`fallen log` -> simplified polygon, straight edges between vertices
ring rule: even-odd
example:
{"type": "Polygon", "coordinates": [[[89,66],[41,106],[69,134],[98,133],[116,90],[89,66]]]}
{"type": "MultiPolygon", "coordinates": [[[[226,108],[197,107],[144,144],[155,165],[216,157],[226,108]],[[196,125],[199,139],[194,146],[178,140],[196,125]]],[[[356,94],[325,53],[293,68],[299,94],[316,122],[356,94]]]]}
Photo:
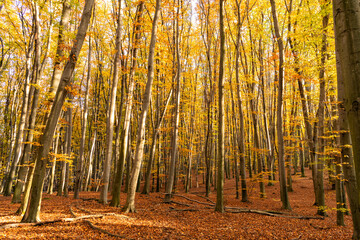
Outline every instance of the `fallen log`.
{"type": "Polygon", "coordinates": [[[248,209],[237,209],[233,210],[228,210],[225,212],[236,213],[254,213],[269,216],[276,217],[280,217],[298,219],[308,220],[313,219],[323,220],[325,219],[324,217],[308,216],[301,216],[291,215],[279,214],[271,213],[267,211],[256,210],[248,209]]]}
{"type": "Polygon", "coordinates": [[[91,218],[101,218],[105,216],[103,215],[87,215],[78,217],[70,218],[66,218],[58,219],[50,221],[46,221],[35,223],[17,223],[5,224],[0,226],[0,229],[5,229],[18,227],[35,226],[41,226],[54,223],[63,222],[72,222],[86,219],[91,218]]]}
{"type": "Polygon", "coordinates": [[[126,237],[126,236],[115,234],[103,229],[96,226],[88,220],[83,221],[86,222],[89,226],[95,230],[99,231],[113,237],[121,238],[122,239],[131,239],[126,237]]]}
{"type": "Polygon", "coordinates": [[[172,196],[174,196],[181,197],[190,201],[191,201],[201,204],[211,206],[215,206],[215,204],[208,203],[199,201],[189,198],[188,197],[176,194],[172,194],[172,196]]]}
{"type": "MultiPolygon", "coordinates": [[[[106,230],[96,226],[90,221],[88,220],[84,220],[84,222],[88,224],[92,229],[99,231],[113,237],[115,237],[123,239],[131,239],[126,237],[125,236],[112,233],[106,230]]],[[[115,216],[119,217],[119,216],[123,218],[131,218],[125,215],[121,215],[113,213],[105,213],[101,215],[104,216],[115,216]]],[[[82,211],[89,213],[91,213],[92,212],[85,209],[80,208],[77,203],[77,205],[75,207],[82,211]]],[[[75,217],[76,216],[72,209],[72,203],[70,206],[70,210],[71,214],[75,217]]]]}
{"type": "Polygon", "coordinates": [[[201,211],[198,209],[175,209],[177,208],[170,207],[170,209],[169,207],[170,211],[191,211],[189,212],[201,211]]]}
{"type": "MultiPolygon", "coordinates": [[[[167,203],[171,203],[172,203],[184,206],[190,207],[193,205],[186,204],[184,203],[171,200],[171,201],[167,203]]],[[[166,203],[168,202],[164,202],[166,203]]]]}
{"type": "MultiPolygon", "coordinates": [[[[310,216],[304,216],[288,215],[282,212],[278,212],[269,210],[260,210],[244,208],[230,207],[225,207],[225,211],[232,213],[253,213],[270,216],[275,217],[281,217],[298,219],[302,219],[306,220],[313,219],[323,220],[325,219],[324,217],[310,216]]],[[[205,203],[207,202],[202,202],[189,198],[188,197],[176,194],[173,194],[173,196],[181,197],[190,201],[192,201],[201,204],[215,207],[215,204],[205,203]]]]}
{"type": "Polygon", "coordinates": [[[192,194],[194,195],[201,198],[205,199],[211,203],[214,204],[216,203],[209,198],[201,195],[200,195],[193,193],[192,194]]]}

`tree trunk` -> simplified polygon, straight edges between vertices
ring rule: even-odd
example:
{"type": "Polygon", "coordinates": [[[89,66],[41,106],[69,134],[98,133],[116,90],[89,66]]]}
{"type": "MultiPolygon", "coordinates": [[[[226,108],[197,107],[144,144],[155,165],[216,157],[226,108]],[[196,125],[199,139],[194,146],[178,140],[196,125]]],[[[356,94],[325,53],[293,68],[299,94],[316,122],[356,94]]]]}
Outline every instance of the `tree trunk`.
{"type": "Polygon", "coordinates": [[[131,54],[131,60],[129,76],[129,84],[126,102],[124,121],[122,132],[122,138],[117,168],[112,191],[112,200],[110,204],[112,206],[120,206],[120,195],[125,162],[129,154],[127,151],[129,143],[129,139],[131,119],[133,100],[134,94],[135,80],[133,79],[135,68],[137,64],[137,58],[136,60],[141,34],[141,19],[143,11],[144,5],[144,1],[140,1],[137,7],[133,33],[134,36],[132,49],[131,54]]]}
{"type": "Polygon", "coordinates": [[[59,25],[58,42],[56,52],[56,56],[53,69],[53,74],[51,79],[50,92],[50,99],[51,101],[54,97],[56,93],[62,74],[63,65],[64,51],[63,52],[65,44],[66,45],[64,32],[67,30],[70,20],[71,14],[70,16],[71,10],[70,0],[64,0],[62,6],[63,4],[63,6],[60,23],[59,25]]]}
{"type": "Polygon", "coordinates": [[[116,100],[117,90],[119,75],[120,59],[121,43],[121,0],[119,0],[119,3],[117,15],[117,25],[115,45],[115,50],[116,52],[114,58],[114,62],[113,67],[114,69],[113,78],[109,102],[107,122],[106,123],[106,148],[104,164],[104,172],[101,187],[100,202],[107,205],[107,198],[109,186],[110,175],[112,155],[113,135],[113,127],[115,119],[116,100]]]}
{"type": "Polygon", "coordinates": [[[21,222],[35,222],[39,221],[39,215],[44,179],[46,171],[46,167],[48,162],[48,155],[57,123],[59,118],[62,107],[68,92],[65,87],[70,87],[72,83],[72,78],[76,63],[78,57],[85,37],[90,20],[94,3],[94,0],[86,0],[81,20],[75,40],[74,45],[70,53],[70,56],[67,62],[61,77],[60,83],[58,87],[52,108],[46,126],[40,139],[40,145],[37,149],[35,157],[36,158],[33,181],[31,186],[31,190],[29,202],[26,212],[21,222]]]}
{"type": "Polygon", "coordinates": [[[218,145],[217,166],[217,194],[215,210],[219,212],[224,212],[224,197],[223,193],[224,189],[224,145],[225,123],[224,118],[224,76],[225,54],[225,43],[224,20],[224,1],[220,0],[219,4],[220,6],[220,21],[219,25],[220,31],[220,53],[219,74],[218,91],[219,98],[218,102],[219,106],[218,109],[219,113],[218,118],[218,145]]]}
{"type": "Polygon", "coordinates": [[[152,86],[154,77],[154,58],[156,39],[157,24],[159,16],[161,0],[156,0],[155,14],[154,16],[149,49],[148,64],[148,77],[145,91],[143,99],[142,109],[140,117],[138,124],[137,136],[137,140],[134,159],[129,188],[128,191],[126,204],[124,208],[125,212],[135,212],[135,193],[139,174],[142,161],[145,141],[145,125],[147,114],[149,108],[152,90],[152,86]]]}
{"type": "Polygon", "coordinates": [[[347,180],[345,183],[350,206],[353,223],[353,239],[360,239],[360,212],[359,191],[360,173],[359,169],[360,161],[360,135],[359,128],[360,120],[358,116],[359,96],[360,95],[359,86],[360,80],[359,67],[360,51],[359,53],[360,43],[359,41],[360,37],[360,7],[357,1],[352,0],[348,1],[340,0],[333,0],[334,29],[335,33],[335,42],[337,59],[339,64],[337,68],[338,74],[338,92],[339,112],[340,138],[340,143],[342,147],[342,156],[344,175],[347,180]],[[347,147],[352,141],[352,148],[347,147]],[[350,135],[348,130],[350,126],[350,135]]]}
{"type": "MultiPolygon", "coordinates": [[[[12,203],[17,203],[21,201],[21,195],[28,171],[28,166],[31,153],[32,147],[31,143],[33,142],[35,125],[36,123],[36,117],[38,106],[39,93],[38,80],[41,78],[43,66],[40,65],[41,45],[40,32],[41,32],[39,20],[39,11],[38,6],[36,3],[34,7],[35,11],[34,13],[35,27],[34,52],[34,65],[32,75],[32,86],[33,98],[30,117],[29,118],[28,134],[26,139],[26,143],[24,147],[24,153],[20,163],[21,166],[18,174],[18,178],[16,184],[13,197],[12,199],[12,203]]],[[[30,104],[31,95],[28,99],[28,104],[30,104]]]]}
{"type": "MultiPolygon", "coordinates": [[[[32,54],[34,46],[34,38],[36,33],[32,31],[29,41],[26,52],[26,62],[25,71],[24,88],[22,98],[22,105],[20,117],[18,125],[17,130],[16,138],[14,146],[11,165],[10,170],[6,175],[5,188],[3,192],[4,196],[10,196],[12,191],[13,183],[15,179],[16,171],[22,153],[23,147],[24,129],[25,129],[28,112],[28,108],[29,100],[31,96],[29,96],[30,92],[30,79],[31,73],[30,75],[31,62],[32,54]]],[[[36,14],[34,13],[34,19],[36,14]]]]}
{"type": "MultiPolygon", "coordinates": [[[[327,215],[326,212],[324,186],[324,178],[323,173],[324,175],[325,149],[324,131],[325,105],[325,97],[326,99],[325,92],[325,64],[327,52],[327,31],[326,29],[328,24],[329,16],[328,14],[323,17],[322,41],[321,54],[321,66],[319,74],[320,86],[320,91],[318,113],[318,147],[317,151],[320,155],[317,157],[316,168],[317,171],[315,177],[316,175],[315,184],[317,185],[316,190],[319,192],[316,194],[317,198],[316,203],[317,201],[318,207],[317,214],[323,216],[327,215]]],[[[328,1],[325,6],[330,3],[328,1]]],[[[324,9],[324,6],[321,7],[324,9]]]]}
{"type": "Polygon", "coordinates": [[[164,202],[170,202],[174,183],[175,172],[175,168],[178,150],[178,140],[179,122],[180,100],[180,93],[181,65],[180,50],[179,45],[180,35],[179,28],[180,14],[179,16],[180,8],[180,4],[178,0],[178,4],[176,16],[176,31],[175,42],[176,60],[177,58],[176,68],[177,70],[175,75],[176,91],[175,103],[174,116],[173,125],[174,123],[173,132],[171,146],[171,156],[169,170],[168,180],[166,186],[165,193],[165,197],[164,202]]]}
{"type": "Polygon", "coordinates": [[[156,144],[158,136],[159,136],[160,128],[160,127],[165,116],[166,110],[171,98],[172,94],[173,91],[171,90],[165,104],[165,106],[160,118],[158,121],[156,126],[153,132],[152,141],[152,143],[150,149],[150,155],[146,170],[145,178],[145,182],[144,187],[142,193],[144,194],[148,194],[150,190],[150,183],[151,171],[154,157],[155,157],[156,144]]]}
{"type": "Polygon", "coordinates": [[[284,50],[282,38],[280,35],[280,32],[276,12],[275,0],[270,0],[274,27],[275,33],[277,40],[279,51],[279,61],[278,84],[278,88],[277,111],[277,123],[276,123],[278,142],[279,173],[280,185],[280,192],[283,209],[291,209],[287,191],[286,180],[285,166],[284,155],[283,125],[283,87],[284,83],[283,70],[283,65],[284,59],[283,52],[284,50]]]}
{"type": "Polygon", "coordinates": [[[52,161],[52,165],[50,171],[50,177],[48,191],[49,194],[53,194],[54,184],[55,176],[56,164],[57,158],[56,156],[58,152],[59,142],[59,137],[60,139],[59,133],[56,137],[55,143],[53,148],[54,150],[54,157],[52,161]]]}
{"type": "Polygon", "coordinates": [[[84,159],[85,144],[86,136],[86,132],[88,117],[88,101],[90,84],[91,76],[91,54],[92,50],[91,43],[91,38],[89,35],[89,40],[88,61],[88,67],[86,85],[83,112],[81,130],[81,137],[80,144],[79,157],[77,160],[75,175],[74,192],[74,199],[78,199],[82,184],[82,180],[83,174],[82,176],[83,169],[84,163],[83,165],[84,159]]]}

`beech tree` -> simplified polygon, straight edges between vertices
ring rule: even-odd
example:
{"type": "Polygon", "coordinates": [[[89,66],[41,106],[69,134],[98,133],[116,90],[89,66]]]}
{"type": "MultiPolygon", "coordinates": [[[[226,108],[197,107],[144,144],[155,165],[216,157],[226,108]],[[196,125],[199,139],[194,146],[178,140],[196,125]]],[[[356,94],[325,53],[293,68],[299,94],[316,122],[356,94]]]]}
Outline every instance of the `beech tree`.
{"type": "Polygon", "coordinates": [[[286,185],[286,183],[284,153],[283,127],[283,84],[283,64],[284,58],[283,54],[284,48],[282,38],[280,34],[279,26],[277,18],[275,0],[270,0],[273,21],[275,33],[279,50],[279,55],[278,86],[277,109],[277,121],[276,126],[277,130],[278,152],[279,171],[280,185],[280,192],[283,209],[291,209],[286,185]]]}
{"type": "Polygon", "coordinates": [[[152,92],[152,87],[154,76],[154,64],[155,48],[156,38],[157,24],[159,16],[161,4],[161,0],[156,0],[155,12],[153,20],[149,50],[148,61],[148,68],[146,88],[143,98],[142,109],[138,125],[137,133],[136,146],[133,167],[132,166],[131,176],[126,203],[124,207],[125,212],[135,212],[135,196],[136,188],[138,181],[139,174],[143,156],[145,138],[145,123],[150,103],[151,96],[152,92]]]}
{"type": "Polygon", "coordinates": [[[72,77],[75,66],[84,40],[91,17],[94,0],[87,0],[85,3],[84,9],[81,20],[76,37],[74,41],[74,45],[70,53],[69,59],[66,64],[57,90],[52,108],[45,128],[43,134],[40,139],[40,147],[37,148],[36,153],[36,159],[34,173],[34,177],[32,183],[29,203],[22,222],[36,222],[40,220],[39,215],[41,203],[41,199],[45,175],[46,167],[48,160],[48,154],[59,116],[64,102],[70,88],[71,90],[72,77]]]}
{"type": "Polygon", "coordinates": [[[219,110],[218,125],[219,129],[218,136],[218,144],[217,169],[218,173],[217,184],[217,194],[215,210],[219,212],[224,212],[223,188],[224,186],[224,136],[225,132],[224,107],[224,80],[225,48],[225,43],[224,20],[224,1],[220,0],[219,5],[220,6],[219,10],[220,38],[220,54],[219,75],[218,86],[219,94],[219,98],[218,102],[219,110]]]}
{"type": "Polygon", "coordinates": [[[109,190],[112,196],[110,205],[118,207],[123,201],[121,191],[128,193],[124,211],[135,211],[135,192],[150,194],[155,191],[164,193],[165,202],[175,202],[174,193],[195,193],[211,202],[217,194],[217,203],[208,203],[219,212],[225,211],[228,196],[246,202],[256,193],[267,202],[266,193],[275,189],[271,186],[280,184],[279,192],[272,198],[280,198],[283,209],[289,209],[298,181],[304,181],[305,173],[312,181],[317,213],[326,217],[328,198],[336,193],[325,194],[327,189],[336,187],[337,223],[342,226],[346,221],[347,201],[350,206],[354,224],[354,239],[358,235],[359,211],[357,151],[357,122],[356,63],[357,31],[347,26],[357,26],[358,21],[350,10],[359,8],[339,0],[334,2],[335,39],[330,37],[333,33],[330,1],[308,2],[302,0],[270,1],[237,0],[227,1],[203,0],[197,1],[179,0],[151,2],[147,1],[98,1],[95,8],[86,0],[84,16],[80,19],[84,1],[49,1],[0,1],[0,173],[2,194],[14,193],[12,201],[18,203],[23,198],[18,213],[25,214],[23,221],[37,222],[43,190],[63,196],[74,194],[74,199],[83,195],[82,191],[96,191],[100,196],[100,202],[107,204],[109,190]],[[224,196],[224,186],[231,185],[234,177],[235,190],[227,189],[224,196]],[[335,40],[338,60],[337,75],[335,69],[335,40]],[[88,38],[85,42],[85,31],[89,24],[88,38]],[[349,140],[348,124],[353,140],[349,140]],[[355,31],[350,37],[347,31],[355,31]]]}
{"type": "Polygon", "coordinates": [[[334,23],[336,44],[336,53],[338,57],[339,64],[338,73],[340,75],[338,79],[338,99],[341,103],[340,108],[340,128],[346,130],[347,126],[346,119],[348,122],[352,144],[353,160],[353,168],[352,165],[352,158],[351,149],[345,149],[346,144],[349,143],[349,135],[345,132],[340,135],[341,144],[345,147],[342,151],[343,161],[350,164],[345,165],[344,172],[345,176],[348,180],[347,187],[348,196],[350,196],[350,204],[354,226],[353,239],[360,239],[359,216],[359,191],[358,189],[360,181],[360,166],[359,159],[360,155],[359,128],[359,119],[358,115],[359,107],[359,87],[358,60],[360,57],[358,50],[360,47],[358,39],[360,38],[360,30],[359,32],[360,22],[359,13],[360,7],[356,1],[349,1],[333,0],[334,23]]]}

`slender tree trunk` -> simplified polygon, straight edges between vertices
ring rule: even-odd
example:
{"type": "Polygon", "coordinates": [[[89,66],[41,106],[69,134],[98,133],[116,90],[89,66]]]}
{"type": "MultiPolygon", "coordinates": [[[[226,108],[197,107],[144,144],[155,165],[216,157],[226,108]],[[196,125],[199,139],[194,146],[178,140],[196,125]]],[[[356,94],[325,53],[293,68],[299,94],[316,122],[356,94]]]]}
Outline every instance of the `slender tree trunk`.
{"type": "Polygon", "coordinates": [[[68,27],[70,20],[71,14],[70,16],[71,10],[70,0],[64,0],[62,6],[63,4],[63,6],[60,23],[59,26],[58,41],[56,53],[56,56],[53,69],[53,74],[51,79],[50,92],[50,99],[52,100],[54,97],[56,93],[62,74],[63,65],[64,51],[64,47],[66,44],[65,38],[65,34],[64,34],[68,27]]]}
{"type": "Polygon", "coordinates": [[[70,53],[70,56],[62,74],[61,78],[47,124],[40,139],[40,145],[37,149],[35,156],[36,159],[33,179],[28,207],[22,220],[22,222],[35,222],[39,221],[39,216],[43,186],[47,163],[48,163],[48,155],[59,116],[64,102],[68,92],[65,87],[70,87],[74,70],[87,30],[90,21],[94,0],[86,0],[78,31],[74,43],[75,43],[70,53]]]}
{"type": "Polygon", "coordinates": [[[119,0],[119,3],[117,15],[117,25],[115,47],[114,65],[113,66],[114,69],[112,85],[110,98],[109,109],[107,120],[106,129],[106,148],[104,166],[104,172],[101,186],[100,202],[107,205],[107,198],[109,186],[110,175],[112,155],[113,135],[113,127],[115,119],[116,99],[118,82],[119,78],[120,57],[121,47],[121,0],[119,0]]]}
{"type": "MultiPolygon", "coordinates": [[[[24,80],[24,89],[22,97],[22,105],[19,122],[18,124],[17,131],[13,152],[11,165],[10,170],[7,174],[5,184],[4,193],[3,191],[4,196],[10,196],[12,191],[13,183],[15,179],[16,171],[20,159],[22,154],[23,146],[24,131],[26,123],[28,112],[28,108],[30,96],[29,97],[30,91],[30,78],[31,74],[30,74],[32,54],[34,47],[34,38],[36,33],[33,31],[31,34],[27,48],[26,53],[25,79],[24,80]]],[[[34,20],[36,14],[34,12],[34,20]]]]}
{"type": "Polygon", "coordinates": [[[161,125],[165,116],[166,110],[171,98],[172,94],[173,91],[171,90],[165,104],[165,106],[160,118],[158,121],[156,126],[153,132],[152,141],[152,143],[150,149],[150,155],[146,170],[145,178],[145,182],[142,194],[148,194],[150,190],[150,183],[151,171],[154,157],[155,157],[156,144],[158,136],[159,136],[160,128],[161,125]]]}
{"type": "MultiPolygon", "coordinates": [[[[34,51],[34,64],[32,76],[32,81],[33,85],[32,86],[33,98],[30,117],[29,118],[28,134],[26,139],[26,143],[24,147],[24,153],[20,162],[21,167],[20,167],[12,201],[13,203],[17,203],[21,201],[21,195],[28,171],[28,167],[22,165],[28,165],[32,148],[31,143],[33,142],[35,125],[36,121],[36,116],[38,107],[39,89],[37,85],[40,78],[41,78],[43,66],[40,65],[41,46],[40,31],[41,33],[39,18],[39,11],[38,6],[39,5],[35,4],[35,10],[34,14],[35,26],[34,51]]],[[[30,103],[31,96],[29,96],[28,103],[29,105],[30,103]]]]}
{"type": "Polygon", "coordinates": [[[56,137],[55,143],[54,146],[54,155],[55,155],[52,161],[52,165],[50,171],[50,177],[48,191],[49,194],[53,194],[54,184],[55,176],[56,164],[57,158],[56,156],[58,152],[59,142],[59,137],[60,139],[59,133],[56,137]]]}
{"type": "Polygon", "coordinates": [[[224,1],[220,0],[219,4],[220,6],[220,53],[219,76],[218,88],[219,94],[219,105],[218,109],[219,113],[218,118],[218,144],[217,167],[217,194],[215,210],[219,212],[224,212],[224,198],[223,194],[224,188],[223,190],[224,184],[224,136],[225,132],[224,109],[224,76],[225,54],[225,42],[224,19],[224,1]]]}
{"type": "Polygon", "coordinates": [[[129,139],[131,119],[133,100],[134,94],[135,80],[133,79],[135,68],[137,64],[137,53],[141,35],[141,20],[144,7],[144,1],[140,1],[137,7],[136,16],[133,33],[134,36],[132,49],[131,54],[131,60],[129,78],[129,86],[127,95],[125,112],[124,121],[122,132],[122,140],[120,146],[120,150],[118,163],[112,191],[112,200],[110,204],[112,206],[120,206],[120,195],[124,170],[125,162],[128,154],[127,151],[129,143],[129,139]]]}
{"type": "Polygon", "coordinates": [[[97,132],[95,129],[95,131],[92,143],[90,149],[90,151],[88,159],[88,163],[86,173],[84,188],[82,188],[86,191],[88,191],[88,187],[92,173],[94,159],[94,155],[96,144],[97,136],[97,132]]]}
{"type": "Polygon", "coordinates": [[[89,92],[91,76],[91,55],[92,49],[91,42],[91,38],[89,35],[88,63],[88,69],[87,73],[86,86],[84,102],[82,121],[81,132],[80,148],[79,153],[79,157],[76,166],[75,176],[74,195],[74,199],[78,199],[79,197],[79,193],[81,189],[82,181],[82,177],[84,157],[85,146],[86,136],[86,132],[88,117],[88,104],[89,92]]]}
{"type": "MultiPolygon", "coordinates": [[[[317,214],[323,216],[327,215],[326,212],[324,186],[324,178],[323,173],[324,175],[325,149],[324,133],[325,103],[325,97],[326,99],[325,92],[325,65],[327,52],[327,31],[326,29],[328,25],[329,16],[328,14],[323,17],[322,43],[321,52],[321,66],[319,75],[320,83],[320,92],[318,114],[318,147],[317,152],[320,154],[317,158],[316,167],[316,171],[317,169],[315,183],[317,185],[316,190],[319,192],[316,194],[317,198],[316,203],[317,201],[318,207],[317,214]]],[[[326,2],[325,6],[330,3],[326,2]]],[[[324,6],[321,7],[324,9],[324,6]]]]}
{"type": "Polygon", "coordinates": [[[125,212],[135,212],[135,193],[139,174],[142,161],[145,141],[145,125],[147,114],[149,108],[152,90],[152,86],[154,77],[154,58],[156,39],[157,24],[160,10],[161,0],[156,0],[155,14],[153,19],[153,23],[150,42],[148,60],[148,78],[144,95],[143,100],[142,109],[140,117],[138,124],[137,136],[137,140],[135,154],[131,176],[130,183],[128,191],[126,204],[124,208],[125,212]]]}
{"type": "Polygon", "coordinates": [[[275,0],[270,0],[272,13],[273,22],[279,50],[279,61],[278,84],[278,88],[277,111],[277,123],[276,123],[278,143],[279,169],[280,188],[280,192],[282,203],[282,207],[285,209],[291,209],[287,191],[286,180],[285,166],[284,155],[283,125],[283,87],[284,83],[283,70],[283,65],[284,59],[283,52],[284,50],[282,38],[280,35],[280,32],[276,12],[275,0]]]}
{"type": "MultiPolygon", "coordinates": [[[[73,107],[69,107],[66,113],[66,116],[68,124],[66,130],[66,135],[65,133],[66,141],[65,148],[65,152],[67,159],[66,164],[65,162],[65,167],[66,173],[65,171],[64,191],[64,196],[67,197],[68,197],[69,185],[70,171],[70,167],[69,166],[72,161],[71,152],[71,144],[73,127],[72,118],[73,113],[72,108],[73,107]]],[[[70,92],[69,100],[70,106],[72,103],[72,99],[73,97],[70,92]]]]}
{"type": "Polygon", "coordinates": [[[165,197],[164,202],[170,202],[174,183],[175,172],[175,168],[178,150],[178,136],[179,122],[180,100],[180,92],[181,66],[181,62],[179,44],[180,37],[179,28],[179,21],[180,3],[178,2],[176,17],[176,26],[175,47],[177,63],[177,69],[175,77],[176,87],[175,107],[174,112],[174,118],[173,123],[174,121],[173,133],[171,145],[171,155],[168,180],[166,186],[165,193],[165,197]]]}

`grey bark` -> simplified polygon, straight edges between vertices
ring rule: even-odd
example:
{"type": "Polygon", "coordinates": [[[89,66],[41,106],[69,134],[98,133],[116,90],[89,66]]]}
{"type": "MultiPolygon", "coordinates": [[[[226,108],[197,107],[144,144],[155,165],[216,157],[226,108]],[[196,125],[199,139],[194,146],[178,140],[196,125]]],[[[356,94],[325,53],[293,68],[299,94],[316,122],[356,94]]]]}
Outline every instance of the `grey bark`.
{"type": "Polygon", "coordinates": [[[83,44],[92,13],[92,9],[94,4],[94,0],[86,0],[77,34],[67,62],[63,72],[61,78],[46,126],[40,139],[40,146],[37,148],[35,156],[36,160],[33,179],[28,207],[22,220],[22,222],[38,222],[41,203],[41,199],[47,163],[48,163],[48,155],[56,127],[62,107],[68,92],[65,87],[70,87],[72,83],[72,77],[79,54],[83,44]]]}
{"type": "Polygon", "coordinates": [[[126,104],[124,120],[123,127],[121,135],[122,139],[120,146],[119,158],[117,162],[117,168],[112,191],[112,200],[110,204],[112,206],[120,206],[120,195],[124,170],[125,163],[128,153],[129,138],[131,121],[134,93],[135,82],[134,77],[134,73],[137,63],[137,56],[138,48],[140,40],[141,32],[141,20],[143,12],[144,6],[144,1],[140,1],[137,7],[136,18],[134,23],[133,38],[131,56],[130,70],[129,75],[129,86],[126,100],[126,104]]]}
{"type": "Polygon", "coordinates": [[[286,180],[285,168],[284,153],[283,127],[283,84],[284,86],[283,67],[284,58],[283,54],[284,48],[282,38],[280,35],[280,32],[276,12],[275,0],[270,0],[273,21],[275,33],[279,50],[279,61],[278,84],[278,88],[277,111],[277,123],[276,123],[278,143],[278,156],[279,170],[280,188],[280,192],[283,209],[291,209],[287,191],[286,180]]]}
{"type": "Polygon", "coordinates": [[[219,75],[218,89],[219,93],[218,108],[219,113],[218,118],[218,140],[217,145],[218,143],[217,162],[217,190],[215,210],[219,212],[224,212],[224,193],[223,195],[224,187],[224,149],[225,127],[224,114],[225,116],[224,109],[224,81],[225,49],[225,42],[224,19],[224,1],[220,0],[219,5],[220,3],[220,17],[219,21],[220,35],[220,52],[219,75]]]}
{"type": "Polygon", "coordinates": [[[126,204],[124,208],[125,212],[135,212],[135,193],[138,179],[143,156],[144,147],[145,141],[145,125],[147,114],[149,108],[152,90],[152,86],[154,77],[154,58],[156,39],[157,24],[160,10],[161,0],[156,0],[155,14],[154,15],[151,36],[150,44],[149,48],[148,65],[148,77],[145,92],[143,98],[142,110],[138,124],[137,136],[137,140],[135,153],[131,175],[130,183],[127,196],[126,204]]]}
{"type": "Polygon", "coordinates": [[[121,0],[119,0],[119,5],[117,15],[117,25],[115,45],[115,50],[116,52],[114,57],[114,61],[113,68],[114,68],[112,84],[110,96],[110,101],[108,109],[108,115],[106,125],[106,148],[104,164],[104,172],[102,181],[100,198],[100,202],[107,205],[107,199],[109,184],[110,177],[111,163],[113,152],[112,154],[113,136],[113,129],[115,118],[116,101],[117,89],[119,77],[120,60],[121,44],[121,0]]]}
{"type": "MultiPolygon", "coordinates": [[[[171,156],[169,169],[169,173],[166,185],[165,193],[165,197],[164,202],[170,202],[174,183],[175,172],[175,168],[178,150],[178,136],[179,122],[180,100],[180,93],[181,65],[181,61],[179,43],[180,39],[179,26],[179,18],[180,6],[178,6],[176,16],[175,42],[176,60],[177,58],[176,67],[177,71],[175,76],[176,90],[174,116],[173,125],[174,123],[173,132],[171,146],[171,156]]],[[[180,5],[179,1],[177,4],[180,5]]]]}
{"type": "Polygon", "coordinates": [[[360,76],[359,72],[360,46],[360,7],[358,1],[352,0],[348,1],[340,0],[333,0],[333,6],[334,26],[336,53],[339,64],[337,68],[338,74],[338,90],[339,112],[340,138],[344,176],[346,180],[345,184],[349,201],[353,223],[353,239],[360,239],[360,218],[359,187],[360,143],[360,139],[358,111],[359,91],[360,76]],[[352,141],[352,148],[349,147],[352,141]]]}

